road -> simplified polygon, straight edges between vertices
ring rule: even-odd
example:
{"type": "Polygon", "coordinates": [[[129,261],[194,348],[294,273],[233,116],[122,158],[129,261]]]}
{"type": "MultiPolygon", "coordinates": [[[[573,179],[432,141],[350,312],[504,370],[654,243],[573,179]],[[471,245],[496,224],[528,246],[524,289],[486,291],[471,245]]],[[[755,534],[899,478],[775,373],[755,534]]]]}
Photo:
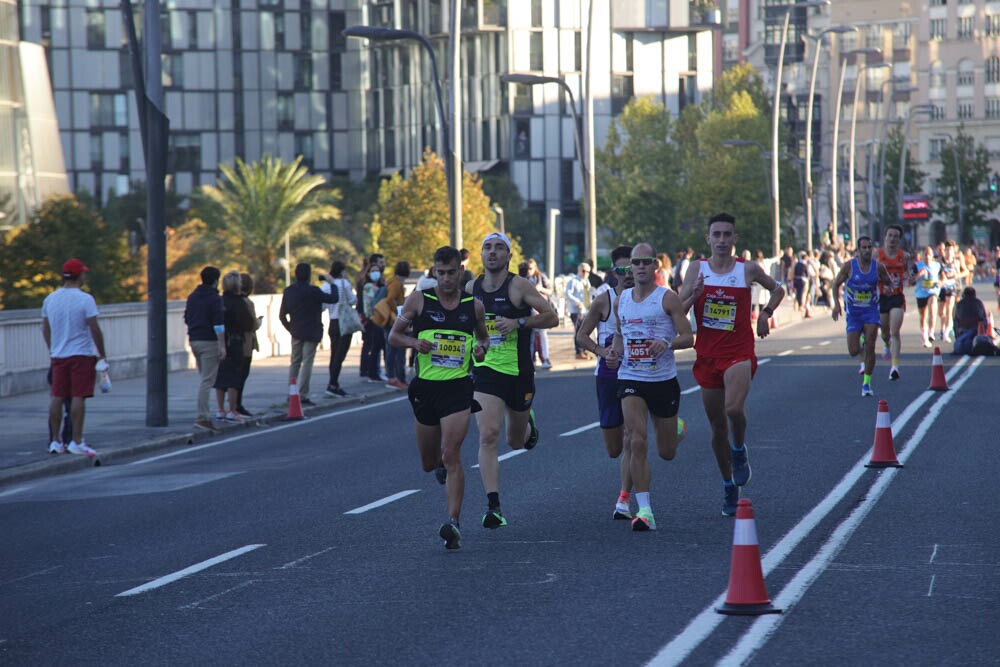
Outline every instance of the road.
{"type": "Polygon", "coordinates": [[[542,441],[530,452],[505,455],[501,467],[501,500],[510,526],[491,532],[477,526],[486,501],[475,465],[477,434],[473,426],[463,448],[467,485],[462,550],[446,552],[436,534],[445,514],[442,488],[419,468],[409,407],[403,397],[87,471],[20,484],[0,493],[3,573],[0,577],[0,663],[13,665],[254,664],[715,665],[996,664],[1000,615],[1000,559],[990,497],[995,481],[997,359],[945,359],[950,391],[929,393],[930,354],[905,339],[901,382],[889,383],[884,364],[875,369],[875,398],[888,400],[901,469],[867,470],[875,427],[876,401],[861,398],[857,366],[846,354],[842,326],[824,317],[783,328],[757,345],[761,363],[748,404],[752,478],[744,493],[752,502],[768,592],[783,615],[724,617],[713,610],[726,596],[734,520],[720,516],[721,483],[709,450],[709,430],[691,374],[692,352],[678,353],[687,435],[674,462],[653,461],[652,503],[659,530],[637,534],[610,518],[618,488],[617,463],[606,458],[597,428],[592,376],[582,371],[538,375],[536,404],[542,441]]]}

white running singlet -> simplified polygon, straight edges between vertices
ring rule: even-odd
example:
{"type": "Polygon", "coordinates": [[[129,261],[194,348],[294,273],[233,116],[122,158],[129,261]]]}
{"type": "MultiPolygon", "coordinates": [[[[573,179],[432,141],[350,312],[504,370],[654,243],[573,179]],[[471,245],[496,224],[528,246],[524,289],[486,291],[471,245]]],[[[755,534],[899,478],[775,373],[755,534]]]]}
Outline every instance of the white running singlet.
{"type": "Polygon", "coordinates": [[[642,302],[635,302],[632,297],[634,288],[625,289],[619,298],[618,313],[624,345],[624,357],[618,371],[618,379],[651,382],[665,381],[676,377],[677,373],[673,349],[668,348],[657,358],[650,353],[649,345],[654,340],[672,341],[677,335],[672,318],[663,310],[662,303],[666,288],[658,285],[642,302]]]}

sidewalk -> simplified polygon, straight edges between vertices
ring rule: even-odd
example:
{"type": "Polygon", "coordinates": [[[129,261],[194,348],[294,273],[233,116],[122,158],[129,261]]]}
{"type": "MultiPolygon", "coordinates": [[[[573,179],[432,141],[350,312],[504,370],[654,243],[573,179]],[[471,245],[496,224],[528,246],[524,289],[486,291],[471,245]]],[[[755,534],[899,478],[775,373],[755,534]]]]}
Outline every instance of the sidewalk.
{"type": "MultiPolygon", "coordinates": [[[[207,441],[221,435],[193,427],[196,394],[200,379],[195,369],[172,372],[168,377],[168,427],[146,427],[146,377],[115,381],[112,368],[113,389],[107,394],[97,393],[86,401],[85,440],[100,453],[98,459],[68,454],[54,455],[47,452],[47,426],[49,395],[45,391],[0,398],[0,421],[4,425],[0,443],[0,488],[11,483],[68,472],[96,465],[115,464],[139,454],[171,447],[207,441]]],[[[288,356],[254,360],[244,394],[244,404],[256,417],[243,424],[219,424],[222,434],[282,421],[287,417],[288,356]]],[[[310,398],[317,404],[303,408],[306,417],[403,394],[399,390],[363,380],[358,376],[360,349],[360,342],[350,348],[341,373],[341,385],[350,396],[343,398],[327,398],[322,394],[328,379],[329,350],[318,351],[314,365],[310,398]]],[[[549,331],[550,358],[553,364],[552,371],[539,370],[537,374],[594,368],[595,359],[579,360],[574,356],[573,331],[567,318],[564,325],[549,331]]],[[[799,318],[786,299],[777,312],[779,326],[799,318]]],[[[214,393],[210,400],[214,413],[214,393]]]]}

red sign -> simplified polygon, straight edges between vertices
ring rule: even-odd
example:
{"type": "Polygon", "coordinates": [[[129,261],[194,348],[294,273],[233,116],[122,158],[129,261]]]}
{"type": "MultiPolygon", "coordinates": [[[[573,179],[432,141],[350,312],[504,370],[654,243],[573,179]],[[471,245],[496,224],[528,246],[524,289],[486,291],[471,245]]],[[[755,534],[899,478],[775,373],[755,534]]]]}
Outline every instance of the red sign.
{"type": "Polygon", "coordinates": [[[928,196],[924,194],[917,194],[915,195],[904,195],[903,204],[903,214],[904,220],[913,220],[917,221],[924,220],[928,220],[930,216],[930,208],[928,196]]]}

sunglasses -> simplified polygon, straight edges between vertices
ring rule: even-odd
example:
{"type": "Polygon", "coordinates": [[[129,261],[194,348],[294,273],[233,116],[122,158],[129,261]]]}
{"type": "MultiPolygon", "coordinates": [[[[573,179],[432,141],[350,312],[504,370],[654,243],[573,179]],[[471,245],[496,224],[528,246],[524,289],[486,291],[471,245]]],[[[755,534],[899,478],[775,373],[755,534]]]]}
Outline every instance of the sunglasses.
{"type": "Polygon", "coordinates": [[[640,257],[638,258],[631,258],[631,265],[635,266],[641,265],[646,266],[652,265],[656,258],[650,257],[640,257]]]}
{"type": "Polygon", "coordinates": [[[620,275],[627,275],[632,273],[632,270],[630,266],[614,266],[613,269],[615,274],[620,275]]]}

